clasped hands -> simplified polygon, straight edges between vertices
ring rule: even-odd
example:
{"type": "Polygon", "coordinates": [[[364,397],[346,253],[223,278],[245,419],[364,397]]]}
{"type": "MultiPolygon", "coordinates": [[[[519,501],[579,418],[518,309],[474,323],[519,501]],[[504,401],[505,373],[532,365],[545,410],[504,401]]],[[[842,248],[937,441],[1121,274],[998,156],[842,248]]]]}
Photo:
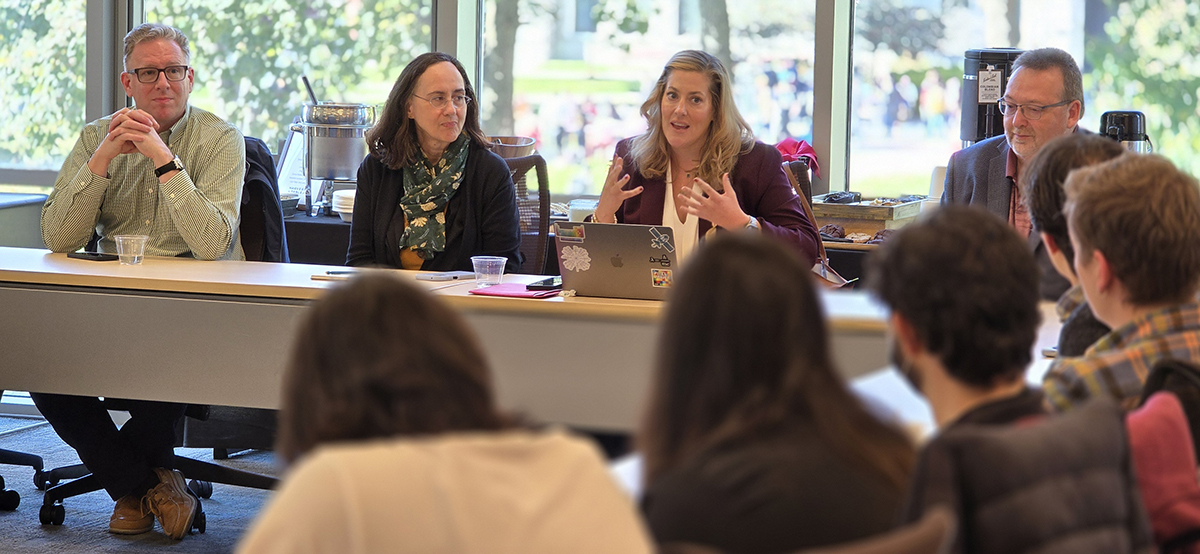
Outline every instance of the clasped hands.
{"type": "MultiPolygon", "coordinates": [[[[694,178],[692,186],[684,188],[675,198],[676,205],[685,209],[689,215],[707,220],[718,226],[729,229],[738,229],[744,227],[749,223],[750,217],[741,209],[727,173],[722,176],[723,191],[719,192],[701,178],[694,178]]],[[[622,175],[623,161],[620,157],[615,157],[609,169],[596,209],[596,221],[604,223],[614,223],[616,219],[613,215],[625,200],[641,194],[645,188],[640,186],[629,190],[622,190],[631,177],[627,174],[622,175]]]]}
{"type": "Polygon", "coordinates": [[[173,159],[173,154],[158,134],[159,124],[152,115],[142,110],[123,108],[113,114],[107,134],[89,161],[89,168],[98,175],[107,175],[108,164],[118,155],[139,153],[153,160],[156,166],[164,164],[173,159]]]}

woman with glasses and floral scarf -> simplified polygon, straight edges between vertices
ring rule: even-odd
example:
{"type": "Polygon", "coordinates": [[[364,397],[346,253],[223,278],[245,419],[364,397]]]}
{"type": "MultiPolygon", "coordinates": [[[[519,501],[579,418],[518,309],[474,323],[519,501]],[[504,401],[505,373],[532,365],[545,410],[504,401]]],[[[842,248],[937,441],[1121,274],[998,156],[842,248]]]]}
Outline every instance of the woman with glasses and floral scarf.
{"type": "Polygon", "coordinates": [[[487,255],[508,257],[507,271],[516,272],[521,264],[519,223],[514,186],[506,162],[490,151],[491,143],[481,130],[476,95],[460,62],[448,54],[433,52],[418,56],[404,69],[394,85],[378,123],[365,134],[370,152],[359,168],[347,264],[351,266],[381,266],[417,270],[472,270],[471,256],[487,255]]]}

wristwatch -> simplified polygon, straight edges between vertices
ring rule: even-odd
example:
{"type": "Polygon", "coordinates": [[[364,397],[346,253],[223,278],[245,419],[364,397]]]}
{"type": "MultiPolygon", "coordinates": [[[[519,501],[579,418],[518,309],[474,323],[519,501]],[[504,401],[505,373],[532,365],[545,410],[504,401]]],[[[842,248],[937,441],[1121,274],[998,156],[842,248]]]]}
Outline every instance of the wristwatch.
{"type": "Polygon", "coordinates": [[[757,218],[751,216],[745,227],[747,229],[760,230],[761,228],[757,218]]]}
{"type": "Polygon", "coordinates": [[[180,159],[176,156],[175,158],[163,165],[155,169],[155,173],[156,177],[161,177],[171,171],[177,170],[181,171],[185,169],[180,159]]]}

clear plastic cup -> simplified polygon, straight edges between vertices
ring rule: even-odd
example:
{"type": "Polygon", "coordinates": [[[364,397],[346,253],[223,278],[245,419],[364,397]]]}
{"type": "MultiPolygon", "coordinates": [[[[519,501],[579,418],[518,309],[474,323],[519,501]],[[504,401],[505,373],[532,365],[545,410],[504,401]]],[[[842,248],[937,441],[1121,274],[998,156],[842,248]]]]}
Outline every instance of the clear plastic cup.
{"type": "Polygon", "coordinates": [[[116,243],[120,264],[125,265],[136,265],[141,263],[149,237],[145,235],[118,235],[113,238],[116,243]]]}
{"type": "Polygon", "coordinates": [[[477,287],[486,287],[499,284],[501,283],[505,267],[508,260],[506,257],[488,256],[473,256],[471,259],[474,267],[476,283],[477,287]]]}

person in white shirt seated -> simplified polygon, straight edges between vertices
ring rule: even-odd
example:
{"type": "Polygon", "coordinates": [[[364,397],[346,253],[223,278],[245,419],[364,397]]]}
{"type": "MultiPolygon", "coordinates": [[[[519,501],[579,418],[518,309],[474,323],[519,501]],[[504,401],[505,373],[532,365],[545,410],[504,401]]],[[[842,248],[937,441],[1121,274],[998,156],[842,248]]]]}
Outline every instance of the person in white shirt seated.
{"type": "Polygon", "coordinates": [[[238,552],[428,553],[475,552],[503,553],[600,552],[650,553],[650,542],[632,500],[618,489],[595,445],[559,430],[536,431],[516,426],[496,408],[489,367],[477,340],[460,317],[437,299],[387,273],[366,274],[328,292],[309,311],[301,325],[285,376],[276,453],[289,467],[282,484],[239,545],[238,552]]]}

